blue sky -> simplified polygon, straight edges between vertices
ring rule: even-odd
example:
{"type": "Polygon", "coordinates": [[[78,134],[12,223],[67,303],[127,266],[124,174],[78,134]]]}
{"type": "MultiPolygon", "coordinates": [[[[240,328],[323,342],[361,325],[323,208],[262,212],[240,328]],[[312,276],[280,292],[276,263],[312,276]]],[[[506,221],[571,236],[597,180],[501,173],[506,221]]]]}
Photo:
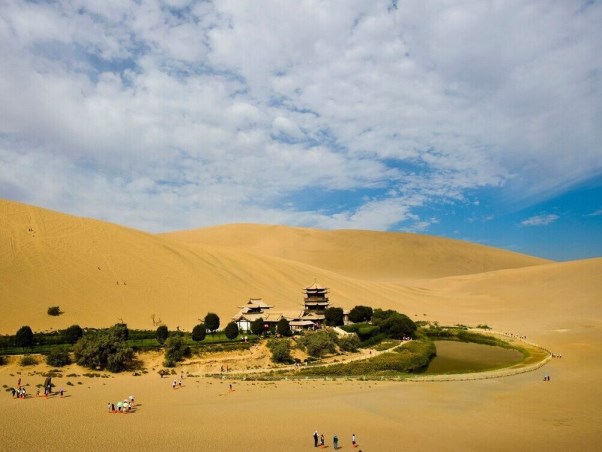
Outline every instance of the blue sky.
{"type": "Polygon", "coordinates": [[[598,47],[602,39],[602,5],[598,2],[521,1],[485,2],[340,0],[264,1],[129,0],[32,2],[6,0],[0,6],[0,197],[156,232],[238,222],[273,223],[329,229],[346,228],[416,232],[451,237],[560,260],[602,256],[602,57],[598,47]]]}

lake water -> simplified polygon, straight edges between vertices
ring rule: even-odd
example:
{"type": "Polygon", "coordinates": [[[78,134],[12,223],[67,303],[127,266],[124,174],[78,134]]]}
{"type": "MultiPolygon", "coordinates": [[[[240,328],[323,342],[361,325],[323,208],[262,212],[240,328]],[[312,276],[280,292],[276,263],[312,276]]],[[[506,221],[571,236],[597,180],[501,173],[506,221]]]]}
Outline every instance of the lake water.
{"type": "Polygon", "coordinates": [[[523,354],[517,350],[499,347],[473,343],[450,341],[434,341],[437,351],[437,356],[433,359],[424,373],[429,374],[461,373],[474,372],[490,369],[510,366],[523,360],[523,354]]]}

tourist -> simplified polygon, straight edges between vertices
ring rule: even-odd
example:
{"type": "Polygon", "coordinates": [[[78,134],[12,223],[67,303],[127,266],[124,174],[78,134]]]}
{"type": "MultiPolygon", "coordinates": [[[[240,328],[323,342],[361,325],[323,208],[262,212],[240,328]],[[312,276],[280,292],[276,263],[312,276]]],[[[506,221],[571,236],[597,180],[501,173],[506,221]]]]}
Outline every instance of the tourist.
{"type": "Polygon", "coordinates": [[[174,378],[172,385],[172,387],[175,391],[177,383],[175,379],[174,378]]]}
{"type": "Polygon", "coordinates": [[[354,433],[352,435],[352,445],[354,448],[357,447],[356,444],[356,437],[354,433]]]}
{"type": "Polygon", "coordinates": [[[323,448],[324,448],[325,445],[325,441],[324,434],[321,434],[320,437],[320,447],[323,448]]]}
{"type": "Polygon", "coordinates": [[[333,438],[333,445],[335,450],[338,449],[338,437],[336,433],[333,438]]]}
{"type": "Polygon", "coordinates": [[[62,387],[61,386],[59,393],[60,391],[60,396],[62,399],[64,391],[62,387]]]}
{"type": "Polygon", "coordinates": [[[318,431],[316,430],[313,435],[314,441],[314,447],[318,447],[318,441],[319,437],[318,435],[318,431]]]}
{"type": "Polygon", "coordinates": [[[108,402],[107,404],[108,412],[111,413],[115,410],[112,407],[112,406],[111,402],[108,402]]]}
{"type": "Polygon", "coordinates": [[[130,407],[133,407],[134,405],[134,396],[132,395],[130,395],[129,398],[130,407]]]}

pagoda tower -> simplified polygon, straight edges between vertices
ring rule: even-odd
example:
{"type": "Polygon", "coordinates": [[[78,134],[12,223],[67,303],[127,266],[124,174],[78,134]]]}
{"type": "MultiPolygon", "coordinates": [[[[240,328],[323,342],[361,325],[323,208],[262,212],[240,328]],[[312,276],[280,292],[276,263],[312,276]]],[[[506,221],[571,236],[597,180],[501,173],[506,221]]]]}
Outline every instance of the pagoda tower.
{"type": "Polygon", "coordinates": [[[315,282],[312,286],[306,287],[304,291],[305,295],[304,302],[304,310],[306,314],[314,313],[321,314],[329,307],[328,288],[322,287],[315,282]]]}

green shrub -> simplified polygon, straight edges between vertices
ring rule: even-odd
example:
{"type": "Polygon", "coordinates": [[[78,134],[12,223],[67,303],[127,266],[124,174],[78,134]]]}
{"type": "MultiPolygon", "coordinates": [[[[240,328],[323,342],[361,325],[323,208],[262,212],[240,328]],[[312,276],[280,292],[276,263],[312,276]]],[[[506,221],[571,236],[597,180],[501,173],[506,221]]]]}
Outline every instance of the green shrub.
{"type": "Polygon", "coordinates": [[[50,306],[47,311],[48,315],[53,316],[58,316],[62,313],[59,306],[50,306]]]}
{"type": "Polygon", "coordinates": [[[71,360],[69,351],[64,349],[53,349],[46,357],[46,363],[51,366],[60,367],[71,364],[71,360]]]}
{"type": "Polygon", "coordinates": [[[314,357],[320,357],[328,353],[333,353],[336,351],[337,339],[336,333],[331,330],[322,330],[314,332],[309,332],[299,339],[299,343],[304,347],[308,354],[314,357]]]}
{"type": "Polygon", "coordinates": [[[30,355],[25,355],[21,358],[20,363],[20,365],[23,366],[28,366],[37,365],[38,363],[37,359],[34,356],[30,355]]]}
{"type": "Polygon", "coordinates": [[[179,334],[174,334],[168,338],[165,342],[165,355],[163,365],[166,367],[175,367],[176,363],[182,360],[185,355],[190,353],[189,348],[185,346],[182,336],[179,334]]]}
{"type": "Polygon", "coordinates": [[[291,355],[291,347],[289,339],[270,339],[267,345],[272,353],[272,361],[282,363],[292,363],[293,361],[291,355]]]}
{"type": "Polygon", "coordinates": [[[127,330],[127,326],[122,324],[118,324],[113,327],[105,330],[101,330],[84,335],[75,345],[73,349],[77,363],[83,366],[94,369],[106,369],[112,372],[119,372],[131,367],[134,359],[134,351],[126,344],[127,330]]]}
{"type": "Polygon", "coordinates": [[[360,346],[360,342],[359,337],[355,334],[341,337],[338,338],[338,344],[341,350],[351,352],[356,352],[360,346]]]}
{"type": "Polygon", "coordinates": [[[4,355],[0,355],[0,365],[5,365],[7,361],[5,356],[4,355]]]}

